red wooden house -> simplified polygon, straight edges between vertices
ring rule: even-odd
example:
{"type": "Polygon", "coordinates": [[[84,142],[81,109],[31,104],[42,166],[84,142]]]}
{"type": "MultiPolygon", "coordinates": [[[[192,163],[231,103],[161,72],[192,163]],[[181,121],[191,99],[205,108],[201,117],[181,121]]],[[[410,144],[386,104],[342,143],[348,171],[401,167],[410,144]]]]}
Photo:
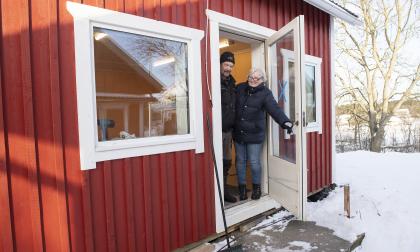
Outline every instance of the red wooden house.
{"type": "MultiPolygon", "coordinates": [[[[238,81],[244,81],[251,66],[265,69],[268,74],[268,83],[279,103],[297,125],[294,136],[287,135],[269,120],[267,140],[264,147],[263,198],[226,207],[228,225],[233,225],[270,209],[284,206],[300,218],[304,220],[306,196],[331,184],[334,178],[333,93],[333,49],[332,45],[334,17],[357,25],[358,17],[330,1],[232,0],[223,1],[185,0],[88,0],[76,3],[59,0],[42,1],[2,0],[0,4],[0,85],[0,251],[167,251],[183,247],[223,230],[206,119],[210,118],[217,166],[222,168],[219,55],[223,50],[234,52],[237,62],[233,74],[238,81]]],[[[235,177],[233,173],[228,184],[235,186],[235,177]]]]}

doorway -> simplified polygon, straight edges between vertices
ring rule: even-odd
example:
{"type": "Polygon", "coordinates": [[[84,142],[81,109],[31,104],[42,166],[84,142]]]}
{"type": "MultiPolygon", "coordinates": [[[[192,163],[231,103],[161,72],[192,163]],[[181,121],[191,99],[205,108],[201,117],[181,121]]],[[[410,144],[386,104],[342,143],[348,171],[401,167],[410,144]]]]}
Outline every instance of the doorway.
{"type": "MultiPolygon", "coordinates": [[[[268,131],[264,142],[262,163],[263,171],[261,183],[264,195],[258,200],[250,200],[242,203],[229,206],[225,209],[227,226],[231,226],[274,208],[284,207],[294,214],[298,219],[304,219],[306,196],[306,140],[303,132],[305,125],[305,109],[301,84],[304,83],[305,77],[302,72],[304,52],[303,16],[299,16],[277,31],[252,23],[213,11],[206,9],[206,13],[209,18],[209,37],[210,45],[211,81],[213,139],[216,159],[218,177],[223,178],[222,132],[221,113],[220,70],[220,54],[223,49],[221,43],[242,45],[244,52],[238,56],[244,58],[244,69],[250,66],[264,69],[267,73],[268,85],[279,105],[286,111],[284,105],[288,106],[288,111],[294,114],[288,118],[293,118],[295,125],[295,133],[293,137],[284,136],[283,132],[271,119],[267,120],[268,131]],[[282,52],[282,48],[287,48],[294,56],[294,66],[286,69],[282,52]],[[287,156],[283,155],[285,144],[288,145],[287,156]],[[289,153],[293,153],[294,160],[289,159],[289,153]],[[283,83],[293,84],[293,89],[283,83]],[[287,102],[279,99],[287,97],[287,102]]],[[[217,185],[215,181],[215,202],[216,232],[221,232],[223,228],[223,222],[217,190],[217,185]]],[[[236,172],[232,165],[228,183],[236,187],[236,172]]],[[[238,83],[246,79],[248,69],[237,75],[238,83]]]]}
{"type": "MultiPolygon", "coordinates": [[[[219,53],[221,54],[228,51],[234,54],[235,60],[235,64],[231,74],[236,81],[236,85],[246,82],[250,69],[257,68],[265,70],[264,50],[265,46],[264,41],[229,32],[222,29],[219,33],[219,53]]],[[[224,207],[227,209],[243,204],[251,200],[252,183],[250,169],[249,165],[247,165],[247,175],[246,173],[247,180],[246,184],[247,188],[248,200],[243,201],[239,201],[238,186],[235,162],[235,150],[233,142],[232,144],[232,165],[229,171],[224,189],[228,191],[230,195],[234,196],[238,201],[235,203],[224,201],[224,207]]],[[[266,182],[267,166],[264,164],[267,162],[262,162],[262,180],[266,182]]],[[[268,192],[262,181],[262,197],[266,196],[268,192]]],[[[266,149],[265,147],[261,155],[261,160],[265,160],[267,156],[266,149]]]]}

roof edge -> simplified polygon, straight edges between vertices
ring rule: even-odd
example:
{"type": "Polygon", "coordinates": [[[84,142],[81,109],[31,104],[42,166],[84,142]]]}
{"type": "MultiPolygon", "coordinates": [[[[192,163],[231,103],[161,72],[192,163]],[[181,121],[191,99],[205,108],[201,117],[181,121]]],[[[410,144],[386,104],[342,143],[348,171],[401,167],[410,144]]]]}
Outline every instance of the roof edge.
{"type": "Polygon", "coordinates": [[[343,8],[336,4],[328,0],[303,0],[309,4],[314,6],[331,15],[337,18],[339,18],[350,24],[359,26],[363,24],[363,22],[355,15],[347,11],[343,8]]]}

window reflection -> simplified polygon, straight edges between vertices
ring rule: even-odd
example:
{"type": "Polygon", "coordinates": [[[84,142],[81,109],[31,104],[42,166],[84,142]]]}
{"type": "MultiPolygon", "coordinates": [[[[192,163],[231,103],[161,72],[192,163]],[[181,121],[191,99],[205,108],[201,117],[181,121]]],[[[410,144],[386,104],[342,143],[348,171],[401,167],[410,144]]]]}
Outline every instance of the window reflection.
{"type": "Polygon", "coordinates": [[[294,62],[290,61],[288,62],[289,76],[288,80],[289,82],[289,100],[287,105],[288,107],[288,116],[291,121],[295,121],[295,77],[295,73],[294,62]]]}
{"type": "Polygon", "coordinates": [[[103,141],[156,136],[186,134],[190,133],[189,124],[187,65],[187,43],[180,42],[94,27],[93,32],[95,68],[97,116],[98,122],[98,140],[103,141]]]}
{"type": "Polygon", "coordinates": [[[308,123],[315,122],[316,122],[316,103],[315,82],[315,66],[309,65],[305,65],[305,72],[306,92],[306,105],[307,121],[308,123]]]}

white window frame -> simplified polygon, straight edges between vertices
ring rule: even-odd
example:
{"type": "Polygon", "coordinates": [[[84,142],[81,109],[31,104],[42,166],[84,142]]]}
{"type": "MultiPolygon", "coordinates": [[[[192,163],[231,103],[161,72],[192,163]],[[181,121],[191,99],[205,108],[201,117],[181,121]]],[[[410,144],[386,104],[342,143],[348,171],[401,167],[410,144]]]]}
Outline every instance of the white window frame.
{"type": "Polygon", "coordinates": [[[204,32],[199,30],[118,12],[76,3],[67,2],[67,9],[74,18],[75,56],[76,79],[80,154],[81,170],[96,169],[96,162],[162,153],[194,149],[196,153],[204,153],[204,143],[202,97],[200,40],[204,37],[204,32]],[[176,41],[187,43],[188,50],[188,63],[189,115],[190,133],[182,135],[162,136],[99,142],[97,129],[96,98],[93,46],[93,26],[176,41]]]}
{"type": "MultiPolygon", "coordinates": [[[[316,104],[316,121],[307,124],[304,128],[306,133],[313,132],[317,132],[322,135],[322,88],[321,79],[322,75],[321,70],[322,58],[317,57],[310,55],[305,55],[305,66],[309,65],[315,67],[315,82],[316,104]]],[[[289,80],[289,70],[288,63],[290,62],[294,62],[294,52],[286,49],[281,49],[281,53],[283,57],[283,66],[284,80],[289,80]]],[[[289,108],[285,106],[285,113],[288,114],[289,108]]],[[[285,95],[288,100],[288,88],[285,95]]],[[[306,107],[304,110],[306,111],[306,107]]]]}

